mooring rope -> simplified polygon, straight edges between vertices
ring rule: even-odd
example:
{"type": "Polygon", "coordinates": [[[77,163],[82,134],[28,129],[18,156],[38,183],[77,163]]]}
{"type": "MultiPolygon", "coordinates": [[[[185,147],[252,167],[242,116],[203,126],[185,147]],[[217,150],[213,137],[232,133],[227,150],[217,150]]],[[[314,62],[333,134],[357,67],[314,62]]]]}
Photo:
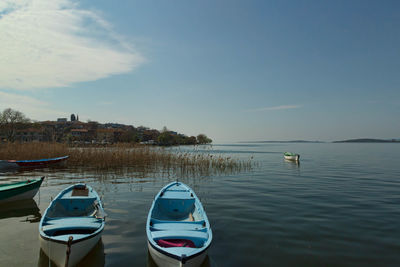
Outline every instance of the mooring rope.
{"type": "Polygon", "coordinates": [[[66,258],[65,263],[65,267],[68,267],[69,257],[70,257],[71,249],[73,238],[73,236],[69,236],[68,242],[67,243],[66,258]]]}

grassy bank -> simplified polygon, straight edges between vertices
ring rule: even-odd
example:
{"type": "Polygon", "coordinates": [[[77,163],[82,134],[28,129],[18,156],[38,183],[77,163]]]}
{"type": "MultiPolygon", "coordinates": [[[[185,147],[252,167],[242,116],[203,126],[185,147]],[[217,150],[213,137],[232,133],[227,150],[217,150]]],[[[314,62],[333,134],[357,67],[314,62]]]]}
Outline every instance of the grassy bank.
{"type": "Polygon", "coordinates": [[[72,147],[65,144],[55,143],[27,143],[21,144],[16,143],[12,144],[0,144],[0,159],[13,159],[20,160],[49,158],[69,155],[70,157],[67,163],[69,167],[91,167],[101,169],[105,169],[127,167],[147,168],[153,170],[172,170],[181,173],[201,175],[206,175],[217,172],[238,172],[251,169],[253,164],[251,160],[246,161],[235,159],[228,157],[217,156],[209,153],[191,152],[181,153],[158,147],[119,144],[105,147],[72,147]]]}

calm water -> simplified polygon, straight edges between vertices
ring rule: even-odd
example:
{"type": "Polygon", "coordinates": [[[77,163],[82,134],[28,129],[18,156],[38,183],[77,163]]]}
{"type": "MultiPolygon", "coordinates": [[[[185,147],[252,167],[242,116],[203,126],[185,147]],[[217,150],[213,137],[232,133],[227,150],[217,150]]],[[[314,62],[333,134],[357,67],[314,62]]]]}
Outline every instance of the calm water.
{"type": "Polygon", "coordinates": [[[111,171],[99,174],[95,171],[85,170],[75,175],[66,169],[46,169],[0,175],[1,182],[45,175],[45,180],[38,195],[31,201],[9,207],[0,207],[0,266],[49,266],[48,258],[40,252],[38,237],[38,225],[40,218],[50,201],[60,190],[73,183],[84,182],[92,186],[102,196],[108,217],[102,240],[81,265],[86,266],[154,266],[147,253],[145,225],[148,210],[155,195],[166,183],[178,179],[192,187],[201,200],[210,220],[214,238],[205,266],[358,266],[362,265],[377,266],[400,266],[400,163],[399,144],[256,144],[214,145],[211,152],[248,160],[251,156],[257,165],[249,172],[202,177],[177,177],[171,173],[157,174],[138,172],[129,169],[115,173],[111,171]],[[300,165],[283,161],[283,151],[292,151],[301,154],[300,165]]]}

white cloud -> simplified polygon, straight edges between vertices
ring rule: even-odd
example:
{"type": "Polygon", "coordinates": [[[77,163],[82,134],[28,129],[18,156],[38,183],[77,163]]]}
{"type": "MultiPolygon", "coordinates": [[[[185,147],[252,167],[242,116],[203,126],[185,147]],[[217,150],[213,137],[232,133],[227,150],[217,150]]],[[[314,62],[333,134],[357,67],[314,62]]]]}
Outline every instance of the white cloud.
{"type": "Polygon", "coordinates": [[[65,117],[67,112],[64,112],[52,109],[47,102],[42,101],[28,96],[0,91],[0,112],[7,108],[11,108],[22,112],[28,117],[35,120],[49,120],[49,114],[51,114],[53,121],[58,117],[65,117]]]}
{"type": "Polygon", "coordinates": [[[282,110],[295,109],[300,108],[303,106],[301,105],[282,105],[280,106],[266,107],[254,109],[247,110],[247,112],[258,112],[267,111],[278,110],[282,110]]]}
{"type": "Polygon", "coordinates": [[[112,26],[94,11],[80,9],[76,2],[69,0],[0,0],[0,88],[25,90],[41,88],[63,87],[78,82],[97,80],[111,75],[129,72],[138,65],[144,62],[144,58],[134,50],[130,43],[113,31],[112,26]]]}

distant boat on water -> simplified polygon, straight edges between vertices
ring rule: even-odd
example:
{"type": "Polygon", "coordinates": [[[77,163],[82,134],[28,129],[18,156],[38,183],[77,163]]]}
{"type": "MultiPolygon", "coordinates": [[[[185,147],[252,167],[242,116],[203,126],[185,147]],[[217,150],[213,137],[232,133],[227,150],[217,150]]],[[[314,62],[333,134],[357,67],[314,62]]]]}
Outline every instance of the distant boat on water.
{"type": "Polygon", "coordinates": [[[45,177],[42,177],[38,179],[32,179],[24,181],[11,183],[0,184],[0,204],[6,202],[22,200],[31,199],[35,196],[39,189],[45,177]]]}
{"type": "Polygon", "coordinates": [[[14,169],[21,168],[31,168],[42,167],[53,164],[59,163],[68,159],[70,157],[68,156],[61,156],[63,157],[50,158],[46,159],[30,160],[0,160],[0,170],[14,169]]]}
{"type": "Polygon", "coordinates": [[[290,152],[285,152],[284,154],[284,158],[287,160],[292,161],[297,161],[295,162],[299,161],[300,156],[301,155],[290,152]]]}

